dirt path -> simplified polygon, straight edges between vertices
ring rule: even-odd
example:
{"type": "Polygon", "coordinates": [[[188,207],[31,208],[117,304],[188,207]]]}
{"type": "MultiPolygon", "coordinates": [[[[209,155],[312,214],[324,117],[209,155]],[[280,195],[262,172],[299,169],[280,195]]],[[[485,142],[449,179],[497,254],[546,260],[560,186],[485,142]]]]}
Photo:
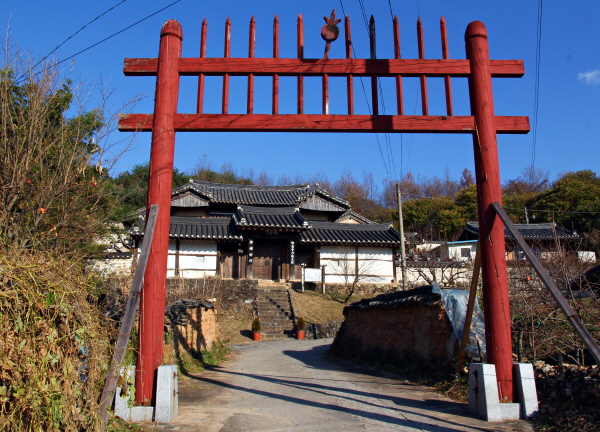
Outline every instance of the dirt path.
{"type": "Polygon", "coordinates": [[[357,367],[324,355],[332,339],[309,341],[286,339],[235,346],[232,358],[220,367],[194,376],[189,376],[180,381],[179,416],[170,424],[157,426],[157,430],[182,432],[195,431],[209,432],[270,431],[423,431],[432,432],[471,431],[531,431],[528,422],[514,422],[498,424],[476,420],[469,416],[467,406],[447,399],[422,387],[407,384],[369,369],[357,367]]]}

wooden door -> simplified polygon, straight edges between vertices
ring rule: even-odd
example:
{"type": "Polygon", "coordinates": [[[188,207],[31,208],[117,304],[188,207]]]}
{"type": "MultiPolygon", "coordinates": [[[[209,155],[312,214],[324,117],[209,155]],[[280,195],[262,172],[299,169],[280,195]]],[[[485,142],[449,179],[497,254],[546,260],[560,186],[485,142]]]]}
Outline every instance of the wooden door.
{"type": "Polygon", "coordinates": [[[281,278],[282,250],[280,247],[271,245],[256,245],[253,262],[253,277],[257,279],[277,280],[281,278]]]}
{"type": "Polygon", "coordinates": [[[236,279],[245,277],[245,264],[244,257],[239,254],[233,254],[221,253],[221,277],[226,278],[232,278],[236,279]]]}

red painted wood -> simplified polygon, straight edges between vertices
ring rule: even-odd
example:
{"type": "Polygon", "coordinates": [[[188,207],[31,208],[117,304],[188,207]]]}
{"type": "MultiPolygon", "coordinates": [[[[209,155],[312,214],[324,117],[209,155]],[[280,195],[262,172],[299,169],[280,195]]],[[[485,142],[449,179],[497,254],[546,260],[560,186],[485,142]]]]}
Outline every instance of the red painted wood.
{"type": "MultiPolygon", "coordinates": [[[[475,129],[475,121],[473,116],[402,116],[382,115],[378,116],[364,115],[314,115],[282,114],[278,115],[258,114],[251,115],[233,114],[228,115],[214,114],[197,115],[193,114],[176,114],[175,119],[175,129],[179,132],[208,131],[226,131],[235,132],[258,131],[315,132],[387,132],[391,133],[414,132],[472,133],[475,129]]],[[[119,131],[152,131],[152,114],[126,114],[119,117],[119,131]]],[[[497,133],[527,133],[530,129],[528,116],[497,116],[496,121],[497,133]]]]}
{"type": "MultiPolygon", "coordinates": [[[[351,25],[350,20],[348,15],[346,15],[344,24],[345,30],[345,37],[346,59],[352,59],[352,46],[351,29],[351,25]]],[[[347,92],[348,112],[349,116],[354,114],[354,100],[353,79],[352,75],[347,75],[347,92]]]]}
{"type": "MultiPolygon", "coordinates": [[[[229,84],[230,83],[229,74],[225,73],[223,77],[223,85],[222,108],[222,113],[227,115],[228,111],[229,84]]],[[[225,29],[224,50],[224,58],[227,59],[230,57],[231,27],[231,22],[229,16],[226,21],[225,29]]]]}
{"type": "Polygon", "coordinates": [[[169,20],[162,27],[160,40],[159,59],[154,112],[155,121],[151,144],[150,171],[148,186],[147,215],[152,204],[158,204],[159,208],[156,229],[149,254],[140,304],[139,345],[136,379],[136,401],[145,405],[150,405],[154,394],[154,382],[155,372],[162,362],[162,356],[164,325],[164,315],[166,296],[166,278],[169,235],[171,194],[175,136],[174,118],[177,108],[179,85],[179,76],[177,70],[177,60],[180,56],[183,36],[181,27],[177,21],[169,20]]]}
{"type": "MultiPolygon", "coordinates": [[[[403,91],[402,86],[402,75],[396,75],[396,88],[397,110],[398,115],[404,115],[403,91]]],[[[395,59],[401,59],[400,41],[400,37],[399,22],[397,16],[394,16],[393,20],[394,36],[394,53],[395,59]]]]}
{"type": "MultiPolygon", "coordinates": [[[[378,89],[378,82],[376,74],[371,74],[371,85],[372,107],[372,114],[376,116],[379,114],[378,89]]],[[[370,53],[371,60],[376,60],[376,34],[375,21],[373,16],[371,16],[369,24],[370,53]]]]}
{"type": "MultiPolygon", "coordinates": [[[[426,75],[421,75],[420,78],[421,95],[422,105],[422,114],[427,117],[428,114],[428,95],[427,86],[426,75]]],[[[417,23],[418,49],[419,59],[425,59],[424,38],[422,22],[419,16],[417,23]]]]}
{"type": "MultiPolygon", "coordinates": [[[[208,76],[221,76],[225,73],[235,76],[244,76],[252,72],[255,76],[271,76],[276,73],[282,76],[296,76],[301,75],[318,76],[326,73],[331,76],[348,76],[346,75],[393,77],[400,75],[407,77],[419,77],[423,75],[430,77],[443,77],[447,75],[454,77],[468,77],[470,68],[468,60],[452,59],[382,59],[378,60],[360,59],[302,59],[284,58],[280,59],[264,58],[249,59],[245,58],[181,58],[179,62],[179,74],[187,76],[193,76],[203,73],[208,76]]],[[[490,69],[493,77],[517,78],[523,76],[524,72],[523,60],[491,60],[490,69]]],[[[124,60],[124,73],[128,76],[155,76],[157,60],[153,58],[133,58],[124,60]]]]}
{"type": "MultiPolygon", "coordinates": [[[[304,39],[303,18],[301,14],[299,14],[297,24],[297,55],[300,62],[304,57],[304,39]]],[[[297,103],[298,107],[297,112],[299,114],[304,114],[304,81],[302,75],[298,75],[297,82],[298,86],[297,103]]]]}
{"type": "MultiPolygon", "coordinates": [[[[249,41],[249,51],[248,58],[255,58],[255,40],[256,36],[255,19],[253,15],[250,20],[249,41]]],[[[254,78],[253,74],[249,74],[248,79],[248,86],[247,109],[247,114],[253,114],[254,92],[254,78]]]]}
{"type": "MultiPolygon", "coordinates": [[[[272,114],[278,114],[279,100],[279,78],[277,74],[273,75],[273,86],[272,109],[272,114]]],[[[278,17],[279,16],[275,15],[273,27],[273,58],[279,58],[279,22],[278,17]]]]}
{"type": "MultiPolygon", "coordinates": [[[[448,59],[449,57],[448,45],[447,36],[447,32],[445,19],[442,15],[440,22],[441,32],[442,54],[442,59],[448,59]]],[[[453,116],[452,95],[451,81],[449,76],[447,74],[444,78],[445,89],[446,101],[447,112],[448,116],[453,116]]]]}
{"type": "MultiPolygon", "coordinates": [[[[198,74],[198,86],[197,109],[197,114],[202,114],[203,112],[204,85],[205,81],[204,74],[198,74]]],[[[207,28],[207,22],[205,17],[202,23],[200,45],[200,57],[202,58],[206,57],[207,28]]]]}
{"type": "Polygon", "coordinates": [[[328,76],[326,73],[322,78],[322,114],[325,115],[329,114],[329,83],[328,76]]]}
{"type": "Polygon", "coordinates": [[[477,127],[477,134],[473,134],[480,233],[480,240],[482,259],[483,299],[485,313],[487,361],[495,364],[500,400],[513,400],[512,350],[507,273],[505,255],[504,225],[492,207],[492,203],[502,201],[491,76],[489,68],[489,53],[486,28],[480,21],[474,21],[468,25],[465,35],[467,57],[470,61],[472,73],[469,82],[471,108],[477,127]]]}

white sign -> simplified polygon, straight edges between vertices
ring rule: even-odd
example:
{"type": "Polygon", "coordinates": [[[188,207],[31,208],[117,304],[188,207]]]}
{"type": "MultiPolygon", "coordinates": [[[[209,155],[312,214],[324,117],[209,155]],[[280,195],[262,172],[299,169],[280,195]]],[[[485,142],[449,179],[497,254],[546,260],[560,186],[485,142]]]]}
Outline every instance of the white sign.
{"type": "Polygon", "coordinates": [[[308,282],[321,282],[322,278],[322,272],[320,268],[306,268],[304,269],[305,273],[305,281],[308,282]]]}

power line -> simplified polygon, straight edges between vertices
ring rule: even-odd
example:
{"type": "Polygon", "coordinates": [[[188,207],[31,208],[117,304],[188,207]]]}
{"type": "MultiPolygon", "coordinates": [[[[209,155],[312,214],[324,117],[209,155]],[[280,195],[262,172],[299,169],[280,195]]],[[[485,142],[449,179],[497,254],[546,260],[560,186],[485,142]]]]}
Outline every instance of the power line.
{"type": "MultiPolygon", "coordinates": [[[[51,65],[50,67],[55,67],[73,58],[82,53],[91,49],[104,42],[137,25],[157,14],[169,8],[183,0],[176,0],[170,4],[141,19],[134,23],[93,44],[66,58],[58,62],[51,65]]],[[[39,75],[40,71],[32,76],[39,75]]]]}
{"type": "MultiPolygon", "coordinates": [[[[390,175],[383,153],[377,132],[375,136],[380,154],[382,159],[387,176],[390,177],[390,175]]],[[[372,114],[371,105],[370,105],[366,91],[362,77],[358,77],[360,78],[361,85],[365,98],[368,108],[369,113],[372,114]]],[[[367,26],[367,32],[368,30],[368,23],[364,9],[364,7],[361,0],[359,0],[361,4],[362,8],[363,17],[367,26]]],[[[340,3],[342,10],[343,15],[346,16],[345,9],[342,0],[340,0],[340,3]]],[[[356,53],[354,49],[354,45],[352,43],[352,52],[355,59],[356,57],[356,53]]]]}
{"type": "Polygon", "coordinates": [[[63,45],[79,33],[88,26],[122,4],[128,0],[122,0],[117,4],[113,6],[104,12],[93,19],[78,30],[58,45],[49,53],[40,60],[34,65],[26,72],[21,75],[15,82],[18,82],[40,64],[56,51],[63,45]]]}
{"type": "MultiPolygon", "coordinates": [[[[386,150],[388,161],[388,165],[391,171],[393,166],[393,173],[395,177],[397,177],[397,173],[394,160],[390,137],[388,133],[384,133],[386,144],[386,150]]],[[[365,24],[366,29],[370,38],[370,31],[369,22],[363,0],[359,0],[359,3],[365,24]]],[[[378,91],[380,95],[382,112],[385,116],[385,107],[384,96],[382,88],[380,79],[376,77],[378,91]]],[[[386,171],[389,179],[390,177],[390,172],[386,171]]],[[[362,76],[361,78],[361,84],[362,82],[362,76]]],[[[365,97],[367,97],[365,91],[365,97]]],[[[391,10],[391,3],[390,8],[391,10]]]]}

